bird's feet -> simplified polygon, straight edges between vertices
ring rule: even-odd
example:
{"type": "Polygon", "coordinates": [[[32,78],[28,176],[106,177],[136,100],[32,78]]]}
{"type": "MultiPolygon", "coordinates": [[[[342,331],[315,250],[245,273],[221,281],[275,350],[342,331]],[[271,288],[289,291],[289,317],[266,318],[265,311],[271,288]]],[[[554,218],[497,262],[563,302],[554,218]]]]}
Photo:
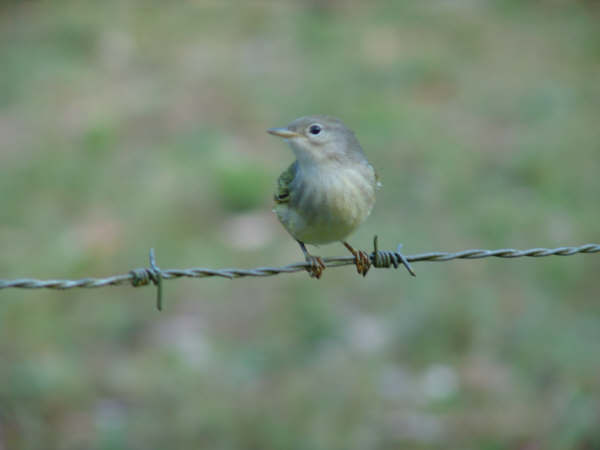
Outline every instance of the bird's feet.
{"type": "Polygon", "coordinates": [[[312,278],[320,279],[321,276],[326,267],[321,257],[311,255],[307,253],[305,256],[306,262],[310,263],[310,267],[306,267],[307,272],[309,273],[312,278]]]}
{"type": "Polygon", "coordinates": [[[364,277],[368,272],[371,266],[370,257],[368,253],[362,250],[355,250],[351,245],[346,242],[343,242],[344,246],[352,253],[355,259],[355,263],[356,267],[358,273],[364,277]]]}
{"type": "Polygon", "coordinates": [[[321,257],[311,255],[306,248],[305,244],[301,241],[297,240],[304,254],[306,262],[307,262],[311,265],[305,268],[309,274],[310,274],[311,278],[319,279],[326,267],[324,262],[321,257]]]}

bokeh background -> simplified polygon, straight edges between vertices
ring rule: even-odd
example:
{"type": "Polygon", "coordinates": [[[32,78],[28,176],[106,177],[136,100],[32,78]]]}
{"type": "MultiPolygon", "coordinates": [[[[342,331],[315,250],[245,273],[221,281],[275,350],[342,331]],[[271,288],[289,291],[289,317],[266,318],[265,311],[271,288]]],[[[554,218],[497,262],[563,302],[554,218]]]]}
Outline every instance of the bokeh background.
{"type": "MultiPolygon", "coordinates": [[[[147,251],[154,246],[161,268],[265,266],[302,261],[301,252],[271,213],[274,179],[292,160],[290,149],[264,131],[312,112],[339,116],[355,131],[384,182],[373,214],[350,242],[369,250],[374,233],[389,250],[402,241],[406,253],[486,248],[578,245],[600,239],[600,3],[593,1],[255,1],[54,1],[1,2],[0,10],[0,277],[73,278],[114,275],[147,265],[147,251]]],[[[400,270],[373,270],[364,280],[350,267],[328,270],[319,282],[302,273],[259,279],[166,281],[164,313],[154,310],[154,288],[108,287],[95,290],[42,291],[6,290],[0,291],[0,449],[101,449],[196,448],[219,449],[600,449],[600,256],[580,255],[537,259],[459,261],[415,264],[417,279],[400,270]]],[[[322,256],[346,255],[341,244],[318,248],[322,256]]]]}

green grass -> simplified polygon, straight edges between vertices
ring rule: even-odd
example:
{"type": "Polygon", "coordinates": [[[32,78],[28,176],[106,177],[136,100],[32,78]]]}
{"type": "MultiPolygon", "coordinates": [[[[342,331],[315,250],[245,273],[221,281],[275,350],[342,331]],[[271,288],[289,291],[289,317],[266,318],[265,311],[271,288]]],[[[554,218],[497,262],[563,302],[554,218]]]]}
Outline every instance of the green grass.
{"type": "MultiPolygon", "coordinates": [[[[147,249],[156,247],[159,267],[248,267],[283,264],[300,260],[302,254],[271,213],[274,181],[293,159],[290,150],[263,130],[311,113],[336,114],[354,129],[383,182],[374,213],[350,242],[367,249],[376,233],[385,249],[403,242],[406,253],[483,248],[575,245],[599,241],[600,143],[600,36],[598,4],[591,2],[370,2],[274,2],[154,4],[133,1],[88,3],[66,1],[9,3],[0,6],[0,277],[74,278],[122,273],[147,264],[147,249]]],[[[92,290],[0,291],[0,447],[18,448],[417,449],[597,448],[600,444],[598,428],[600,310],[597,281],[600,258],[593,254],[557,258],[416,263],[417,279],[398,271],[374,270],[363,280],[350,268],[328,270],[318,283],[301,274],[232,281],[217,279],[165,281],[165,312],[153,310],[155,290],[123,287],[92,290]]],[[[322,255],[342,255],[346,251],[338,244],[317,249],[322,255]]]]}

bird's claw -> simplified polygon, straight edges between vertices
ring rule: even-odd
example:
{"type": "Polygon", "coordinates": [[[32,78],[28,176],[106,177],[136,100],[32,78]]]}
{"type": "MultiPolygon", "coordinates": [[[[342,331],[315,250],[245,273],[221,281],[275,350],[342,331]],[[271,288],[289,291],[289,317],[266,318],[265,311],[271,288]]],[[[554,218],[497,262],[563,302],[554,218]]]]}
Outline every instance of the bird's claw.
{"type": "Polygon", "coordinates": [[[365,277],[369,270],[370,270],[371,264],[370,258],[368,253],[362,250],[358,250],[354,252],[355,262],[356,267],[359,274],[365,277]]]}
{"type": "Polygon", "coordinates": [[[312,278],[320,279],[321,276],[326,267],[326,266],[321,257],[317,256],[310,255],[306,255],[306,262],[310,263],[310,266],[306,267],[307,272],[309,273],[312,278]]]}
{"type": "Polygon", "coordinates": [[[355,250],[351,245],[346,242],[342,242],[350,252],[351,252],[355,259],[355,263],[356,267],[358,273],[364,277],[365,277],[369,270],[371,266],[371,262],[370,257],[368,253],[362,250],[355,250]]]}

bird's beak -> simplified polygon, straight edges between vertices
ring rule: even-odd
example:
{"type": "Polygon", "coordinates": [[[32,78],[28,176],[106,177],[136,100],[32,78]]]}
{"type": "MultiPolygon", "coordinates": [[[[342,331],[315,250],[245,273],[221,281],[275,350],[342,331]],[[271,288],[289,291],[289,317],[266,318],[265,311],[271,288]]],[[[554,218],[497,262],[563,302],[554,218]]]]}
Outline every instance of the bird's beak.
{"type": "Polygon", "coordinates": [[[272,128],[267,130],[268,133],[273,135],[287,139],[288,139],[300,136],[299,134],[286,128],[272,128]]]}

